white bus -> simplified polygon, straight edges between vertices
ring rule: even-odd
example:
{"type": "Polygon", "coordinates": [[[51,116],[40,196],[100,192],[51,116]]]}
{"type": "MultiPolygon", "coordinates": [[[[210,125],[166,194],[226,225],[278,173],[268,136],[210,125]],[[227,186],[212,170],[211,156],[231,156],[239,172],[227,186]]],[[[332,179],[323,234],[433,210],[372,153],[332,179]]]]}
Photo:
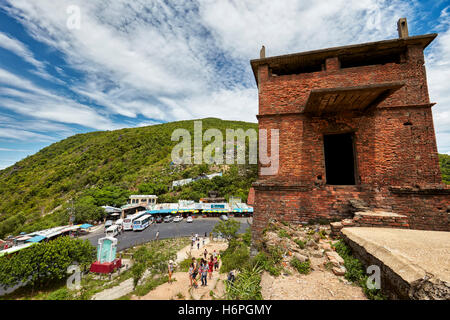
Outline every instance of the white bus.
{"type": "Polygon", "coordinates": [[[141,217],[146,214],[146,211],[140,211],[140,212],[130,215],[127,216],[123,221],[123,230],[133,230],[133,221],[141,217]]]}
{"type": "Polygon", "coordinates": [[[141,231],[147,228],[150,224],[151,219],[152,219],[151,215],[147,214],[148,215],[144,215],[138,218],[133,221],[133,231],[141,231]]]}

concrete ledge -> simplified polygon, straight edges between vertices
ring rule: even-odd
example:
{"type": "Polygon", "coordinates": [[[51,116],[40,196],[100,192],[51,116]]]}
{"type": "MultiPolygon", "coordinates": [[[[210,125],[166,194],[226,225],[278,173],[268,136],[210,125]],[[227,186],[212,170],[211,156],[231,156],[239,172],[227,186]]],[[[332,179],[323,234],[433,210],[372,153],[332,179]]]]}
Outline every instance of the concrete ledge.
{"type": "Polygon", "coordinates": [[[353,227],[351,228],[343,228],[341,232],[345,241],[352,249],[356,257],[360,259],[366,266],[374,264],[379,266],[381,270],[381,290],[392,299],[450,299],[450,232],[384,228],[353,227]]]}

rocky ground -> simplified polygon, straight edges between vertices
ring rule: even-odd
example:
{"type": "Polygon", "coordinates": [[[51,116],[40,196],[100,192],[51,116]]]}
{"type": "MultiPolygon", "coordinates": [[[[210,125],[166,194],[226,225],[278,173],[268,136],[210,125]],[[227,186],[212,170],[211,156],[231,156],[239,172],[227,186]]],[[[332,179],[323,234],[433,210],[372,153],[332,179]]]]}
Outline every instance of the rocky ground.
{"type": "Polygon", "coordinates": [[[359,300],[367,300],[361,288],[345,280],[344,275],[346,271],[343,265],[344,261],[332,248],[333,241],[330,237],[330,230],[329,226],[314,225],[310,226],[290,226],[277,222],[272,222],[264,236],[262,245],[267,248],[276,247],[283,248],[284,254],[282,262],[284,271],[277,278],[264,271],[261,279],[262,295],[264,299],[301,300],[315,299],[322,300],[336,299],[359,300]],[[295,258],[302,262],[310,261],[311,270],[310,274],[301,274],[291,266],[291,260],[295,258]]]}

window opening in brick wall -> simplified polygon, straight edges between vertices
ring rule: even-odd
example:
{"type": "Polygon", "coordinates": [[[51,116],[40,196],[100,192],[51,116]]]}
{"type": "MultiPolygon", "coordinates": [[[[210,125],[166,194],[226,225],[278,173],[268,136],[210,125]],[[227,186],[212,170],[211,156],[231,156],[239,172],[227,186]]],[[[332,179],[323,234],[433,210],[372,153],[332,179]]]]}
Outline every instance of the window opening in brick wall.
{"type": "Polygon", "coordinates": [[[326,183],[330,185],[355,185],[355,157],[354,150],[353,133],[346,133],[344,134],[336,134],[324,135],[324,147],[326,179],[326,183]]]}

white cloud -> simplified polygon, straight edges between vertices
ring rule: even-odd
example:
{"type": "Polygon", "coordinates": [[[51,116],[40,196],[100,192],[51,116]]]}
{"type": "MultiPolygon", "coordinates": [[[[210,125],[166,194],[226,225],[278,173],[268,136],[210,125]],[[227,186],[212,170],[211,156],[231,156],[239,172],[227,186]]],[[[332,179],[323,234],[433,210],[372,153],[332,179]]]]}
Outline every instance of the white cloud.
{"type": "Polygon", "coordinates": [[[30,81],[19,77],[3,69],[0,69],[0,85],[4,85],[0,89],[0,107],[5,108],[24,115],[47,120],[71,124],[77,124],[97,129],[104,130],[117,127],[106,117],[101,115],[93,109],[60,95],[57,95],[34,84],[30,81]],[[12,86],[12,89],[6,86],[12,86]]]}
{"type": "Polygon", "coordinates": [[[24,44],[2,32],[0,32],[0,47],[11,51],[17,55],[21,57],[26,61],[34,66],[38,69],[44,69],[44,65],[41,61],[36,60],[33,54],[24,44]]]}
{"type": "Polygon", "coordinates": [[[437,142],[440,152],[446,153],[450,153],[450,93],[449,89],[450,79],[450,23],[449,6],[441,12],[439,30],[443,30],[439,34],[426,57],[426,64],[430,101],[438,103],[432,108],[437,142]]]}
{"type": "MultiPolygon", "coordinates": [[[[36,106],[14,103],[6,97],[0,102],[23,113],[31,112],[43,120],[64,122],[68,120],[99,129],[123,126],[107,119],[112,115],[120,115],[136,119],[140,116],[162,121],[198,118],[207,116],[255,122],[257,111],[257,91],[249,63],[250,59],[258,57],[260,47],[264,44],[268,56],[397,37],[396,23],[399,17],[407,16],[412,33],[415,21],[420,21],[421,17],[414,2],[403,0],[336,0],[332,2],[324,0],[309,1],[289,0],[280,1],[266,0],[226,1],[207,0],[174,2],[135,0],[96,1],[52,0],[29,1],[25,0],[8,0],[9,6],[4,9],[20,21],[34,38],[61,52],[68,66],[79,71],[85,76],[81,79],[71,79],[70,90],[92,103],[102,106],[99,111],[62,96],[32,86],[23,79],[13,79],[17,86],[38,96],[36,106]],[[76,4],[81,8],[81,30],[67,29],[67,6],[76,4]]],[[[445,87],[450,73],[443,61],[449,61],[449,26],[443,23],[441,35],[437,39],[439,44],[432,52],[437,58],[431,63],[432,54],[427,56],[430,96],[440,104],[433,109],[440,152],[450,151],[448,136],[444,135],[449,125],[449,95],[445,87]]],[[[31,95],[22,94],[24,99],[31,99],[31,95]]],[[[55,70],[60,73],[65,71],[55,66],[55,70]]],[[[447,19],[444,11],[440,20],[447,19]]]]}

